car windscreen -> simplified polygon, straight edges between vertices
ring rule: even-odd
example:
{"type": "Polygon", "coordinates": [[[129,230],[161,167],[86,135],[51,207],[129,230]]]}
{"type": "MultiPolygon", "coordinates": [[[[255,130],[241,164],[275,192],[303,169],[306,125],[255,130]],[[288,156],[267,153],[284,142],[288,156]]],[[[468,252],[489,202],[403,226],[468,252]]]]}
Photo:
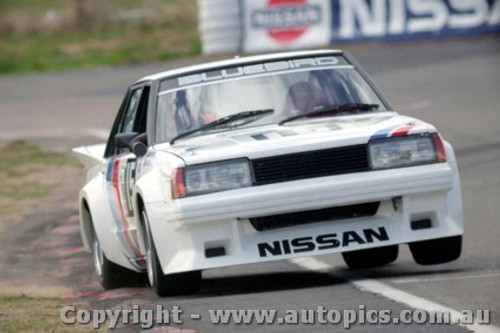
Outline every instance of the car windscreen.
{"type": "MultiPolygon", "coordinates": [[[[157,108],[157,142],[165,142],[180,134],[190,131],[222,118],[247,111],[272,110],[275,111],[250,122],[245,122],[241,127],[257,126],[276,123],[294,116],[337,105],[358,105],[363,104],[378,105],[372,111],[386,111],[387,107],[353,66],[336,60],[325,65],[300,67],[278,71],[261,71],[256,74],[246,74],[252,71],[242,67],[231,68],[215,73],[203,73],[165,80],[160,87],[157,108]]],[[[236,126],[216,127],[211,130],[229,130],[236,126]]],[[[368,112],[365,110],[345,110],[350,113],[368,112]]],[[[345,115],[347,112],[340,112],[336,115],[345,115]]]]}

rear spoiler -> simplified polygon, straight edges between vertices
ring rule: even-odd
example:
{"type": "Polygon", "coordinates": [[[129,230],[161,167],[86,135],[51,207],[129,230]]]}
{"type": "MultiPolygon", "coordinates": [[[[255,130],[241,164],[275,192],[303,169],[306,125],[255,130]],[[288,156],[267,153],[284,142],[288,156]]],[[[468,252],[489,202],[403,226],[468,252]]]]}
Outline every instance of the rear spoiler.
{"type": "Polygon", "coordinates": [[[101,164],[105,162],[104,154],[106,146],[106,144],[98,144],[89,146],[85,146],[77,147],[72,150],[79,162],[83,164],[86,169],[89,169],[94,166],[101,164]]]}

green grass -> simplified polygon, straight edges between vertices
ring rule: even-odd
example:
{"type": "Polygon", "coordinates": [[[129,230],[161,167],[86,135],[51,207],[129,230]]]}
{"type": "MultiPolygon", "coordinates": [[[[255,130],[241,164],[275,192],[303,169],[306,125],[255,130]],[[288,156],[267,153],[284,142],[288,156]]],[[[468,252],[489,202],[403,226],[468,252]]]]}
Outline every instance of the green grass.
{"type": "MultiPolygon", "coordinates": [[[[20,10],[33,12],[37,12],[49,10],[54,9],[62,9],[68,6],[73,0],[42,0],[44,1],[36,0],[0,0],[0,9],[5,10],[20,10]]],[[[143,1],[133,0],[85,0],[83,1],[96,3],[99,2],[104,3],[112,8],[116,8],[129,9],[137,8],[138,3],[140,3],[143,1]]],[[[166,0],[169,1],[174,2],[177,0],[166,0]]]]}
{"type": "Polygon", "coordinates": [[[52,193],[56,186],[42,183],[37,179],[31,179],[34,172],[43,177],[43,170],[49,167],[58,167],[74,163],[68,156],[59,153],[42,151],[37,145],[23,141],[13,141],[0,148],[0,197],[19,200],[20,199],[34,199],[44,197],[52,193]]]}
{"type": "MultiPolygon", "coordinates": [[[[24,296],[0,296],[0,331],[6,333],[29,332],[89,332],[96,331],[89,327],[77,325],[67,325],[61,322],[60,317],[60,311],[65,305],[61,301],[53,299],[28,297],[24,296]]],[[[77,309],[84,309],[86,305],[80,304],[77,307],[76,303],[77,309]]]]}
{"type": "Polygon", "coordinates": [[[10,177],[18,177],[23,176],[30,172],[32,168],[36,168],[42,165],[59,165],[72,163],[72,160],[67,156],[61,153],[44,151],[38,146],[32,143],[22,140],[16,140],[8,143],[4,146],[0,148],[0,169],[3,176],[10,177]]]}
{"type": "Polygon", "coordinates": [[[50,194],[57,187],[53,185],[43,185],[33,181],[31,182],[25,182],[18,184],[9,184],[5,185],[0,188],[0,197],[7,197],[18,200],[32,198],[39,198],[44,197],[50,194]]]}
{"type": "Polygon", "coordinates": [[[83,27],[75,17],[75,1],[63,0],[36,1],[32,0],[0,0],[0,74],[66,70],[92,67],[125,65],[155,62],[197,55],[201,53],[201,44],[197,29],[197,15],[196,0],[166,0],[144,1],[120,0],[85,0],[87,18],[83,27]],[[123,18],[131,10],[137,10],[143,15],[137,18],[123,18]],[[49,25],[45,18],[49,12],[56,13],[54,21],[49,25]]]}
{"type": "Polygon", "coordinates": [[[114,66],[163,61],[183,57],[193,56],[200,53],[200,43],[195,29],[187,30],[180,26],[178,27],[158,27],[129,31],[131,32],[115,30],[96,34],[85,32],[76,32],[69,34],[43,36],[33,35],[25,37],[5,36],[0,37],[0,73],[12,73],[63,70],[104,66],[114,66]]]}

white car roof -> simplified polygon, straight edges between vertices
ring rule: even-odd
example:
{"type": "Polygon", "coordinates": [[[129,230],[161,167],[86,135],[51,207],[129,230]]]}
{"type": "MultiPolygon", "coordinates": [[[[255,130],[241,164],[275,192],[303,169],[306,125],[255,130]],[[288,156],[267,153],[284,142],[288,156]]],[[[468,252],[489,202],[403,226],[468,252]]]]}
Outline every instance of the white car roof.
{"type": "Polygon", "coordinates": [[[136,82],[160,80],[162,78],[175,76],[186,73],[202,71],[218,68],[238,65],[250,63],[268,61],[272,60],[312,56],[320,56],[336,54],[341,55],[343,51],[334,49],[330,50],[323,49],[323,50],[300,51],[288,52],[273,53],[260,55],[240,57],[236,57],[229,59],[218,61],[183,67],[154,74],[144,77],[136,82]]]}

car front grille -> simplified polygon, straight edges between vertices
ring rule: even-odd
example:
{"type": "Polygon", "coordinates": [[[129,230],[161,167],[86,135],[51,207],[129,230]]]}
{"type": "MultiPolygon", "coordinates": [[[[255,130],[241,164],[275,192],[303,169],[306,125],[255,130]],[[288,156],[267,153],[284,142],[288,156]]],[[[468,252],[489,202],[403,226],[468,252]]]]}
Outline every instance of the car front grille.
{"type": "Polygon", "coordinates": [[[254,171],[255,181],[255,185],[262,185],[281,182],[311,178],[350,173],[368,171],[369,167],[367,145],[357,145],[353,146],[344,147],[299,153],[263,158],[252,160],[252,166],[254,171]]]}
{"type": "Polygon", "coordinates": [[[253,227],[258,231],[263,231],[300,225],[325,221],[363,217],[374,216],[377,212],[381,202],[371,202],[369,203],[358,204],[336,207],[332,207],[324,209],[304,211],[277,215],[251,218],[249,219],[253,227]]]}

